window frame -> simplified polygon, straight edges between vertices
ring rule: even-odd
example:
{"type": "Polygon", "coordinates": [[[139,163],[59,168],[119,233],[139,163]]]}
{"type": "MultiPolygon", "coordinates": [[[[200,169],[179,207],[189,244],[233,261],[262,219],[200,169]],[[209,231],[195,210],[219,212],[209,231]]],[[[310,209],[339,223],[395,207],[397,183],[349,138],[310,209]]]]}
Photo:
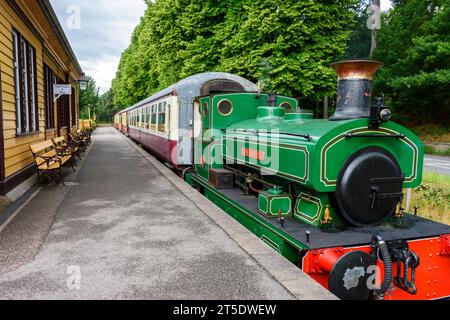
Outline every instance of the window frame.
{"type": "MultiPolygon", "coordinates": [[[[57,100],[58,120],[58,127],[61,129],[66,129],[70,127],[70,96],[68,95],[63,95],[57,100]]],[[[58,78],[58,83],[60,84],[64,84],[64,82],[62,79],[58,78]]]]}
{"type": "Polygon", "coordinates": [[[46,130],[52,130],[56,129],[55,116],[55,112],[54,93],[53,86],[57,81],[55,74],[51,68],[46,64],[44,64],[44,90],[45,96],[44,94],[45,106],[45,126],[46,130]]]}
{"type": "Polygon", "coordinates": [[[71,111],[70,109],[71,116],[71,120],[70,122],[72,127],[76,127],[77,125],[77,118],[76,99],[76,91],[75,87],[72,86],[72,93],[70,97],[70,101],[71,111]]]}
{"type": "Polygon", "coordinates": [[[37,63],[36,50],[32,44],[17,30],[13,27],[12,34],[13,58],[13,70],[15,93],[16,130],[16,135],[18,136],[35,134],[40,132],[39,119],[38,93],[37,72],[37,63]]]}

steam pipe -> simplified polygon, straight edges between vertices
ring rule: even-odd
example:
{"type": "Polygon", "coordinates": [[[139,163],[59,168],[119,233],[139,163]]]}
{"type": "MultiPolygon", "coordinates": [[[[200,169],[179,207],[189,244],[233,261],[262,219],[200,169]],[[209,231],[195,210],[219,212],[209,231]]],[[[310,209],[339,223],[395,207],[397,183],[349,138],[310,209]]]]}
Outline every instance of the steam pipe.
{"type": "Polygon", "coordinates": [[[393,280],[391,256],[388,248],[384,240],[378,235],[374,235],[372,239],[372,244],[378,246],[384,263],[384,277],[383,282],[380,289],[375,290],[374,295],[378,298],[382,298],[387,291],[388,291],[391,286],[392,280],[393,280]]]}

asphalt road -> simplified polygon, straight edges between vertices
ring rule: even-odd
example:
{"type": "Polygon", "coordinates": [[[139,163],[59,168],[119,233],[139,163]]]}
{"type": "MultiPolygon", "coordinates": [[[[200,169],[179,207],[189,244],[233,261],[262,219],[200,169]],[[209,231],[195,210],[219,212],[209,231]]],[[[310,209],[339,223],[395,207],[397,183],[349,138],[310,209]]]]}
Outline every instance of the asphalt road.
{"type": "Polygon", "coordinates": [[[425,155],[424,170],[430,172],[435,172],[444,175],[450,176],[450,157],[440,156],[429,155],[425,155]]]}

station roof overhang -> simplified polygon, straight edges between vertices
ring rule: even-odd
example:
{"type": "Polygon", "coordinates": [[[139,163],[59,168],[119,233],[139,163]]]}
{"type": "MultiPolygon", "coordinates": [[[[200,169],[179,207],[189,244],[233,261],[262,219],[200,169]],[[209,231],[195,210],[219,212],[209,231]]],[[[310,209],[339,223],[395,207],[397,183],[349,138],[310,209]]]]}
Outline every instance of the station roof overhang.
{"type": "Polygon", "coordinates": [[[67,38],[52,6],[49,0],[38,0],[39,5],[46,16],[57,37],[67,54],[71,59],[78,73],[81,75],[84,73],[73,50],[67,38]]]}

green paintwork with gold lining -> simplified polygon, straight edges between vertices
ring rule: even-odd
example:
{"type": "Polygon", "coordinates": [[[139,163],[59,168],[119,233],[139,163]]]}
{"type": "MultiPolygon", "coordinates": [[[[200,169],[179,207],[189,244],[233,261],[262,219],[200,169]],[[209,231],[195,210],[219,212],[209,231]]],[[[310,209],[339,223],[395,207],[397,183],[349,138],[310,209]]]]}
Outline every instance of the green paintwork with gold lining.
{"type": "Polygon", "coordinates": [[[260,192],[258,198],[258,209],[268,217],[281,217],[288,216],[292,214],[292,199],[290,195],[277,188],[274,188],[267,191],[260,192]]]}
{"type": "Polygon", "coordinates": [[[285,196],[280,200],[270,199],[267,193],[261,192],[258,201],[259,210],[269,216],[277,216],[281,208],[282,215],[289,215],[301,222],[319,228],[341,227],[345,225],[340,216],[334,212],[330,197],[336,190],[336,183],[343,167],[350,157],[360,150],[369,147],[379,147],[389,152],[397,161],[405,177],[403,188],[415,188],[421,183],[424,153],[422,141],[409,130],[393,122],[382,123],[378,130],[369,130],[368,119],[335,121],[311,119],[311,112],[299,110],[295,99],[278,97],[275,107],[266,106],[268,94],[246,93],[233,93],[216,95],[199,98],[200,105],[197,116],[201,121],[201,132],[194,138],[196,148],[195,152],[202,155],[201,161],[196,162],[195,174],[208,181],[209,168],[222,168],[226,165],[242,165],[260,174],[263,179],[281,187],[285,196]],[[220,112],[218,105],[227,100],[232,106],[232,111],[226,115],[220,112]],[[279,106],[288,103],[294,107],[287,112],[279,106]],[[285,209],[288,197],[291,201],[291,211],[285,209]],[[361,133],[365,137],[357,137],[361,133]]]}

